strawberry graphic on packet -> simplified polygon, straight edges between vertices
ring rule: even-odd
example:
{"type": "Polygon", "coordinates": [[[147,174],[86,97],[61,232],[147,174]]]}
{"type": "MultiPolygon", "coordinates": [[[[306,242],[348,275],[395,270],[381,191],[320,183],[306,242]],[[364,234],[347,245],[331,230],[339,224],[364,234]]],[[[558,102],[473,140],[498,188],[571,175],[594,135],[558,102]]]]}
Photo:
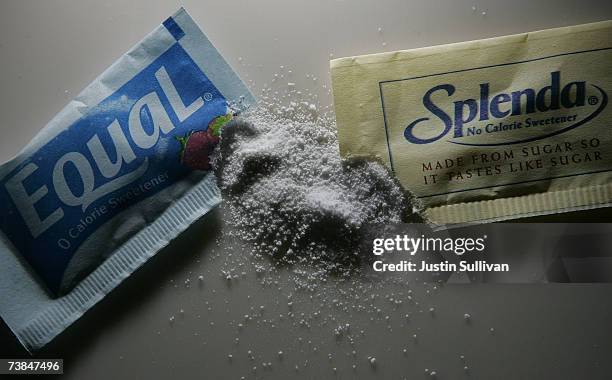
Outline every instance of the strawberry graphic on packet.
{"type": "Polygon", "coordinates": [[[196,170],[208,170],[211,168],[209,156],[214,150],[220,139],[221,128],[233,118],[232,112],[228,114],[214,118],[208,125],[207,130],[192,131],[183,137],[177,137],[177,140],[181,143],[180,162],[191,169],[196,170]]]}

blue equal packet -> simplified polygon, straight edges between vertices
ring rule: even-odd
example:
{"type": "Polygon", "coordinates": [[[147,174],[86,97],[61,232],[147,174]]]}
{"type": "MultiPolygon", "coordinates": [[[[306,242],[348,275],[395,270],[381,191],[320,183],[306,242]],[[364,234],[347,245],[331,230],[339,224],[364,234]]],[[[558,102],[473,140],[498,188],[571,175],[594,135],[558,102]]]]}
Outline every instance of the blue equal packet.
{"type": "Polygon", "coordinates": [[[209,211],[220,202],[220,196],[210,169],[209,156],[219,139],[220,129],[235,114],[255,103],[253,96],[186,12],[182,8],[118,60],[61,111],[16,158],[0,166],[0,314],[26,348],[31,351],[42,347],[79,317],[195,220],[209,211]]]}

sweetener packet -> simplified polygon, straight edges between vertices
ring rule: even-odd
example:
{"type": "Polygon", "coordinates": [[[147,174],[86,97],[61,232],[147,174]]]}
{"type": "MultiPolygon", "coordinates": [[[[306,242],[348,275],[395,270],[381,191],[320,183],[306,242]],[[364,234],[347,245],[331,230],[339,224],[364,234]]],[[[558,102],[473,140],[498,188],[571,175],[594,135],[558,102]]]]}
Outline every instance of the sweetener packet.
{"type": "Polygon", "coordinates": [[[193,222],[220,202],[220,195],[210,168],[209,155],[219,139],[220,129],[232,116],[255,102],[253,96],[186,12],[180,9],[117,61],[72,101],[13,159],[0,167],[0,315],[28,350],[40,348],[61,332],[193,222]]]}
{"type": "Polygon", "coordinates": [[[417,195],[427,207],[426,214],[433,223],[442,225],[487,222],[610,206],[612,199],[612,114],[608,97],[612,88],[612,20],[596,23],[446,45],[331,60],[331,70],[334,100],[341,155],[376,157],[388,164],[403,185],[417,195]]]}

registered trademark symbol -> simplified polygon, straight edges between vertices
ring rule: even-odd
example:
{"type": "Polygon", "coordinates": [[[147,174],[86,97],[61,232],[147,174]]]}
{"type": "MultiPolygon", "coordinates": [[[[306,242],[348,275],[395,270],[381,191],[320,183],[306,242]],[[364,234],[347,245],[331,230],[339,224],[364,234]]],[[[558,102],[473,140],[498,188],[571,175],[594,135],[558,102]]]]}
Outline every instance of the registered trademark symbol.
{"type": "Polygon", "coordinates": [[[589,96],[588,101],[589,104],[592,105],[596,105],[599,101],[599,99],[595,96],[589,96]]]}
{"type": "Polygon", "coordinates": [[[213,97],[211,93],[205,93],[203,96],[203,97],[205,101],[209,101],[212,100],[213,97]]]}

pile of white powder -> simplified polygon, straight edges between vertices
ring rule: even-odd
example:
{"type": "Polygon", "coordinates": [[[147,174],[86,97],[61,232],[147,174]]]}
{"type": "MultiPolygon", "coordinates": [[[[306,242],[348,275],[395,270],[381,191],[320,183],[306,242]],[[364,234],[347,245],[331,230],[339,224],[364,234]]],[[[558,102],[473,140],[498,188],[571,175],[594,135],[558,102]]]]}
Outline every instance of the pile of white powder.
{"type": "Polygon", "coordinates": [[[252,242],[257,252],[266,255],[284,264],[303,263],[323,263],[326,269],[351,268],[360,265],[359,248],[373,228],[392,223],[421,221],[416,200],[405,192],[384,166],[374,161],[340,159],[333,117],[320,116],[313,104],[293,102],[285,107],[260,107],[244,115],[224,128],[220,145],[213,160],[219,185],[230,213],[230,222],[241,238],[252,242]]]}
{"type": "MultiPolygon", "coordinates": [[[[252,275],[266,293],[264,297],[251,296],[249,289],[245,298],[231,306],[244,309],[244,317],[225,321],[219,326],[210,320],[210,335],[229,327],[231,344],[226,354],[230,365],[244,367],[246,377],[262,377],[277,370],[293,369],[297,375],[312,377],[326,366],[335,375],[352,378],[382,374],[387,359],[411,361],[427,338],[421,331],[421,323],[436,323],[441,314],[432,304],[443,282],[427,282],[417,274],[393,273],[381,274],[371,270],[373,237],[388,236],[389,229],[403,222],[422,222],[419,202],[402,188],[384,166],[374,161],[341,160],[333,115],[320,115],[310,102],[292,102],[286,106],[278,105],[284,100],[277,97],[244,114],[223,128],[221,141],[213,157],[213,164],[224,201],[221,208],[225,223],[218,241],[221,250],[208,252],[207,259],[222,260],[220,274],[228,289],[208,286],[207,279],[212,277],[210,262],[203,265],[203,272],[197,277],[198,291],[207,292],[203,297],[208,312],[230,313],[229,297],[245,295],[244,291],[235,292],[252,275]],[[373,335],[379,339],[399,333],[409,338],[397,353],[384,352],[371,345],[365,337],[373,335]],[[258,338],[262,333],[277,334],[279,327],[294,334],[284,341],[262,341],[258,338]],[[271,350],[270,342],[279,344],[271,350]]],[[[438,371],[427,368],[424,375],[435,380],[438,371]]],[[[462,313],[457,316],[471,325],[471,314],[462,313]]],[[[169,321],[173,329],[182,322],[171,315],[169,321]]],[[[469,370],[462,354],[460,363],[464,375],[469,370]]],[[[186,278],[184,286],[188,287],[192,279],[186,278]]],[[[185,315],[181,307],[178,315],[185,315]]]]}

